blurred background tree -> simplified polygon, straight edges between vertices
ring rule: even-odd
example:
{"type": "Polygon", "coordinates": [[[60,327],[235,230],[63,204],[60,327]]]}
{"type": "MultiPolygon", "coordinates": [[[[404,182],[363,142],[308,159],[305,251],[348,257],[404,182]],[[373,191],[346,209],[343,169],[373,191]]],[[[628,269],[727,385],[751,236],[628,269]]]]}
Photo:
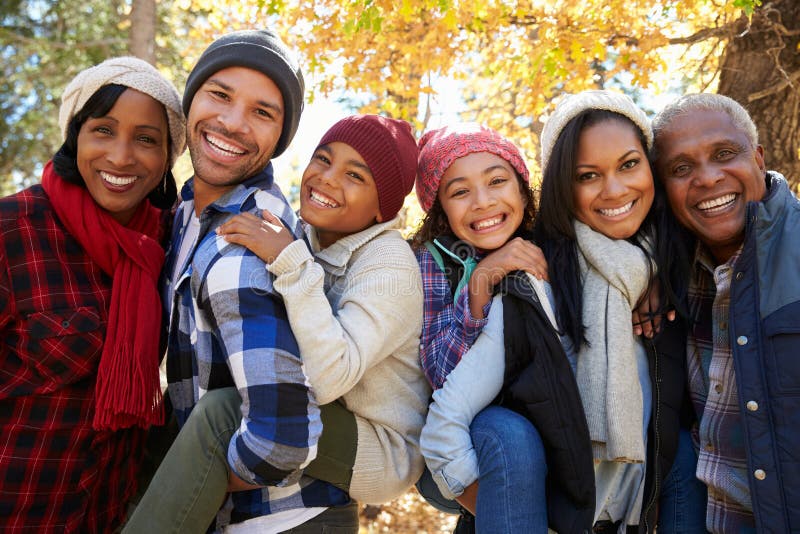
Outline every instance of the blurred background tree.
{"type": "MultiPolygon", "coordinates": [[[[459,101],[462,119],[482,121],[510,136],[523,147],[530,161],[535,161],[542,122],[560,94],[589,88],[616,87],[638,97],[645,88],[652,94],[676,94],[690,90],[716,90],[734,97],[747,107],[757,122],[770,166],[782,171],[796,183],[800,178],[800,5],[796,0],[614,0],[519,0],[320,0],[180,1],[130,0],[0,0],[0,51],[3,61],[0,83],[0,109],[5,119],[0,128],[0,190],[6,193],[37,180],[41,166],[61,144],[56,126],[58,98],[66,83],[80,70],[113,55],[134,54],[155,64],[181,88],[189,68],[207,43],[222,32],[245,27],[273,26],[302,53],[304,69],[313,83],[308,97],[343,95],[353,110],[377,112],[410,120],[423,131],[437,103],[459,101]],[[456,80],[461,94],[441,93],[441,80],[456,80]]],[[[638,102],[653,112],[660,105],[641,97],[638,102]]]]}
{"type": "Polygon", "coordinates": [[[0,193],[6,194],[38,180],[42,166],[57,150],[62,140],[57,125],[59,98],[65,86],[78,72],[109,57],[120,55],[136,55],[156,65],[180,87],[185,79],[183,60],[190,36],[188,30],[195,18],[204,14],[202,10],[183,10],[167,3],[157,3],[153,0],[57,0],[0,0],[0,113],[5,119],[0,125],[0,193]]]}

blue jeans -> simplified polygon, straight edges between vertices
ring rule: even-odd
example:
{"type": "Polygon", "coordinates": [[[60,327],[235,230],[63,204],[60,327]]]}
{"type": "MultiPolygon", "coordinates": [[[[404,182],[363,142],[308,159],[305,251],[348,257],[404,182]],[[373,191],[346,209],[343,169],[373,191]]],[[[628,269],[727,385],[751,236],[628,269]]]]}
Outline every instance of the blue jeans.
{"type": "MultiPolygon", "coordinates": [[[[488,533],[547,533],[545,482],[547,469],[543,444],[537,430],[527,419],[513,411],[497,406],[489,406],[478,413],[470,427],[473,446],[478,457],[479,469],[476,521],[476,531],[481,534],[488,533]]],[[[416,486],[428,503],[441,511],[457,514],[460,508],[458,502],[448,500],[442,496],[427,470],[416,486]]]]}
{"type": "Polygon", "coordinates": [[[476,531],[480,533],[547,533],[547,522],[545,484],[547,470],[544,447],[537,430],[527,419],[513,411],[497,406],[488,406],[476,416],[470,427],[473,445],[477,454],[480,471],[476,515],[476,531]]]}
{"type": "Polygon", "coordinates": [[[692,440],[690,431],[681,428],[676,457],[673,465],[663,484],[659,502],[658,534],[703,534],[707,532],[706,525],[707,490],[705,484],[695,477],[698,458],[692,440]]]}

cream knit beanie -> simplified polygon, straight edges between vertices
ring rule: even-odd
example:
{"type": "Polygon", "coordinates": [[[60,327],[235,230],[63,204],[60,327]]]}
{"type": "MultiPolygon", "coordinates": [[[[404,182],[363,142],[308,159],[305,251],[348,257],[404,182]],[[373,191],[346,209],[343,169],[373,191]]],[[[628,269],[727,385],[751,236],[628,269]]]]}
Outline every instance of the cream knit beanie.
{"type": "Polygon", "coordinates": [[[569,95],[562,99],[548,119],[540,136],[542,171],[546,169],[549,159],[555,144],[563,129],[571,120],[584,111],[592,109],[605,110],[617,113],[631,120],[643,133],[647,142],[646,150],[651,149],[653,142],[653,135],[650,120],[642,110],[626,95],[606,90],[589,90],[580,93],[569,95]]]}
{"type": "Polygon", "coordinates": [[[59,113],[59,124],[62,135],[66,139],[68,126],[73,117],[79,112],[94,93],[105,85],[116,84],[128,87],[148,95],[163,104],[166,109],[170,136],[172,143],[169,163],[170,168],[185,149],[186,131],[186,123],[181,107],[181,98],[175,87],[150,64],[136,57],[120,57],[108,59],[97,65],[81,71],[65,88],[59,113]]]}

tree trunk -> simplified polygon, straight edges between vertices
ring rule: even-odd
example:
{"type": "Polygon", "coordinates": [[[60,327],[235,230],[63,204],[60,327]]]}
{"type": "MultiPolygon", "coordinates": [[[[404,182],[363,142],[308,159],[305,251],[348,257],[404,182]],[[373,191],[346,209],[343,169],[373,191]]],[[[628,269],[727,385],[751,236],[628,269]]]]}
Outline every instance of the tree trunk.
{"type": "Polygon", "coordinates": [[[129,45],[129,49],[131,54],[148,62],[154,65],[156,64],[155,45],[156,11],[156,0],[133,0],[131,12],[131,25],[129,45]]]}
{"type": "Polygon", "coordinates": [[[721,72],[718,92],[734,98],[748,110],[758,128],[760,142],[764,148],[767,168],[783,173],[797,192],[800,184],[800,2],[796,0],[767,0],[754,12],[749,30],[744,20],[740,28],[742,32],[730,40],[721,59],[721,72]]]}

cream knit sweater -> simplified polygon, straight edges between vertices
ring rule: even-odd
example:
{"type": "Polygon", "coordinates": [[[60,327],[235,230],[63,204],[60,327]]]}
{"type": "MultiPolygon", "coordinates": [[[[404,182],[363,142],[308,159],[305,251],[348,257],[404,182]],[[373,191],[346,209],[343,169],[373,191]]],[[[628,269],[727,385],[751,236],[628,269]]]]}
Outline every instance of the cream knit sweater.
{"type": "Polygon", "coordinates": [[[381,503],[397,497],[417,481],[424,465],[419,449],[419,435],[425,420],[430,391],[420,367],[418,351],[423,309],[422,285],[418,265],[410,248],[395,228],[397,219],[343,238],[321,251],[313,227],[306,228],[314,256],[303,241],[292,242],[267,268],[276,276],[274,287],[283,296],[291,326],[299,346],[306,374],[320,404],[328,403],[340,397],[357,418],[358,444],[350,491],[352,498],[365,503],[381,503]]]}

